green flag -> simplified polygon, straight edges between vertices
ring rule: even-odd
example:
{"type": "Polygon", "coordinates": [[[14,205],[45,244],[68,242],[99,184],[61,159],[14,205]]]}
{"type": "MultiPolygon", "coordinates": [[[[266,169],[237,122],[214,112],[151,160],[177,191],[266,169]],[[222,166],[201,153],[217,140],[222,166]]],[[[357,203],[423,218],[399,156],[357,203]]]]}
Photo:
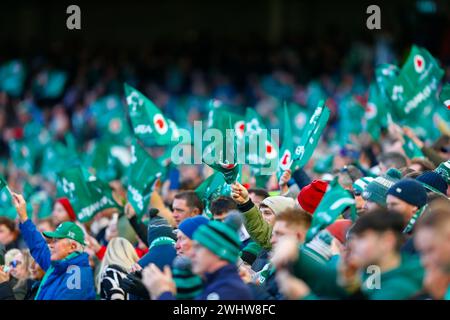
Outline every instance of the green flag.
{"type": "Polygon", "coordinates": [[[237,180],[240,169],[240,166],[237,162],[237,143],[233,126],[231,120],[231,118],[228,114],[228,119],[223,119],[213,128],[220,131],[222,139],[216,139],[204,148],[202,157],[202,161],[215,170],[223,174],[226,182],[229,184],[233,183],[237,180]]]}
{"type": "Polygon", "coordinates": [[[378,141],[381,133],[381,129],[387,127],[387,118],[386,101],[383,97],[379,88],[375,83],[372,83],[369,88],[369,94],[363,121],[363,125],[366,132],[368,132],[374,141],[378,141]]]}
{"type": "Polygon", "coordinates": [[[317,233],[334,222],[343,211],[350,207],[351,211],[351,217],[353,221],[356,219],[356,212],[355,201],[351,193],[343,188],[338,182],[338,177],[335,177],[330,183],[326,192],[313,214],[312,222],[307,234],[305,243],[311,241],[317,233]]]}
{"type": "Polygon", "coordinates": [[[41,98],[47,98],[51,99],[58,98],[63,92],[67,79],[67,73],[61,70],[46,70],[39,73],[35,79],[33,88],[36,95],[41,98]]]}
{"type": "Polygon", "coordinates": [[[403,136],[404,140],[403,149],[405,151],[406,155],[409,159],[418,158],[423,158],[425,157],[422,151],[421,150],[408,136],[404,135],[403,136]]]}
{"type": "Polygon", "coordinates": [[[52,181],[56,181],[57,177],[56,173],[65,169],[65,168],[79,164],[79,160],[76,152],[71,148],[69,148],[60,142],[53,141],[47,145],[43,151],[40,171],[43,176],[52,181]]]}
{"type": "Polygon", "coordinates": [[[450,109],[450,83],[443,85],[443,86],[439,96],[441,102],[449,109],[450,109]]]}
{"type": "Polygon", "coordinates": [[[139,144],[134,138],[131,147],[131,160],[128,177],[127,197],[140,219],[146,212],[154,184],[157,178],[161,176],[163,169],[156,160],[151,157],[139,144]]]}
{"type": "Polygon", "coordinates": [[[58,173],[58,188],[69,200],[76,214],[79,221],[83,223],[89,221],[99,212],[108,208],[119,207],[119,205],[112,199],[111,190],[106,184],[99,180],[94,176],[89,174],[87,170],[79,166],[70,168],[58,173]]]}
{"type": "Polygon", "coordinates": [[[339,143],[342,147],[347,144],[352,143],[351,137],[359,134],[362,130],[362,126],[364,115],[364,107],[360,101],[358,101],[357,96],[352,94],[348,94],[341,102],[338,106],[339,116],[339,143]]]}
{"type": "Polygon", "coordinates": [[[20,60],[13,60],[8,62],[7,62],[0,67],[0,91],[4,91],[9,95],[16,97],[20,96],[22,94],[24,82],[26,77],[26,72],[25,68],[23,64],[20,60]]]}
{"type": "Polygon", "coordinates": [[[205,208],[205,212],[211,219],[212,215],[209,210],[209,206],[210,202],[220,196],[229,196],[231,192],[231,188],[229,184],[225,180],[224,176],[219,172],[215,172],[206,179],[203,183],[199,185],[195,191],[198,196],[202,201],[205,208]]]}
{"type": "Polygon", "coordinates": [[[279,150],[278,141],[273,141],[274,137],[270,134],[258,113],[252,108],[246,108],[245,125],[246,150],[249,150],[246,153],[246,163],[248,163],[254,176],[265,175],[269,175],[277,171],[278,164],[279,150]],[[272,166],[272,161],[277,161],[276,166],[272,166]]]}
{"type": "Polygon", "coordinates": [[[128,149],[123,146],[115,144],[114,141],[104,137],[103,139],[97,140],[90,144],[85,155],[84,162],[85,166],[93,172],[95,176],[102,180],[106,181],[119,180],[125,175],[130,161],[130,157],[128,149]]]}
{"type": "Polygon", "coordinates": [[[278,171],[278,180],[284,171],[290,169],[292,163],[293,145],[291,125],[291,121],[287,107],[286,103],[284,106],[284,119],[283,126],[284,128],[283,141],[282,145],[280,149],[280,155],[278,171]]]}
{"type": "Polygon", "coordinates": [[[172,139],[172,130],[167,119],[166,119],[157,106],[140,92],[134,88],[125,83],[124,85],[126,98],[127,103],[129,107],[129,114],[135,136],[147,146],[151,146],[155,144],[160,145],[165,145],[172,144],[171,137],[172,139]]]}
{"type": "Polygon", "coordinates": [[[388,89],[389,95],[394,107],[395,113],[402,121],[426,121],[426,119],[418,119],[424,112],[426,108],[435,99],[435,95],[440,81],[444,73],[440,67],[438,62],[426,49],[418,47],[414,45],[398,76],[388,89]]]}
{"type": "Polygon", "coordinates": [[[131,137],[131,133],[120,97],[117,95],[109,95],[101,98],[96,101],[91,105],[90,109],[95,119],[98,131],[101,137],[106,137],[113,140],[118,143],[128,142],[131,137]]]}
{"type": "Polygon", "coordinates": [[[330,115],[330,111],[325,105],[324,100],[322,100],[307,123],[302,135],[301,143],[297,147],[294,152],[293,161],[294,168],[300,168],[306,165],[310,158],[319,141],[321,135],[326,126],[328,120],[330,115]]]}
{"type": "Polygon", "coordinates": [[[18,168],[29,174],[35,173],[36,165],[36,161],[38,157],[38,151],[37,149],[39,146],[25,139],[19,140],[11,140],[9,143],[11,154],[11,159],[14,165],[18,168]]]}

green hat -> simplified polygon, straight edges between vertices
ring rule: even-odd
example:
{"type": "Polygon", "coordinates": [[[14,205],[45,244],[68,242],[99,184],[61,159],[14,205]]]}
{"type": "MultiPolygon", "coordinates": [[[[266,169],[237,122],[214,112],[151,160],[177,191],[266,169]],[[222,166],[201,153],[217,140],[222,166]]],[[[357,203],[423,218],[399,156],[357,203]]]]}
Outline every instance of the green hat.
{"type": "Polygon", "coordinates": [[[236,263],[239,256],[241,242],[238,235],[238,231],[242,223],[242,219],[240,215],[237,211],[231,211],[228,215],[224,222],[212,221],[197,228],[193,235],[193,239],[219,257],[231,263],[236,263]]]}
{"type": "Polygon", "coordinates": [[[82,229],[77,225],[73,222],[68,221],[62,223],[58,226],[54,232],[43,232],[43,235],[48,238],[65,239],[70,239],[74,240],[83,245],[85,245],[84,238],[84,234],[82,229]]]}
{"type": "Polygon", "coordinates": [[[388,189],[394,185],[397,181],[401,179],[401,172],[394,168],[390,168],[386,173],[386,174],[378,177],[368,184],[362,194],[363,199],[374,202],[384,207],[386,206],[386,201],[387,193],[388,189]]]}
{"type": "Polygon", "coordinates": [[[250,241],[242,250],[240,253],[240,256],[242,260],[250,265],[252,265],[262,250],[262,247],[254,241],[250,241]]]}
{"type": "Polygon", "coordinates": [[[374,178],[372,177],[363,177],[361,178],[356,180],[353,184],[353,189],[355,192],[359,192],[361,194],[363,193],[368,184],[374,180],[374,178]]]}
{"type": "Polygon", "coordinates": [[[447,183],[448,184],[450,184],[450,160],[448,160],[448,161],[440,163],[439,165],[434,171],[442,176],[447,183]]]}
{"type": "Polygon", "coordinates": [[[173,269],[172,267],[173,278],[177,289],[176,298],[183,300],[191,300],[195,298],[201,294],[203,287],[202,278],[194,274],[191,269],[191,262],[188,257],[182,256],[177,256],[173,262],[173,269]]]}

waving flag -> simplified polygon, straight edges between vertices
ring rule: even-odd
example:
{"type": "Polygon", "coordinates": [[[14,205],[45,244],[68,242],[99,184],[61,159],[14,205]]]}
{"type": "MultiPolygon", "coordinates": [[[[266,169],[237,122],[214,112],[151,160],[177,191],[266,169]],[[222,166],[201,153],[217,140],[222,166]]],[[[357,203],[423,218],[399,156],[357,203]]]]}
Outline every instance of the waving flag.
{"type": "Polygon", "coordinates": [[[68,198],[76,214],[79,221],[83,223],[89,221],[98,213],[108,208],[119,207],[119,205],[113,200],[111,190],[106,184],[99,180],[94,176],[89,174],[86,170],[79,166],[75,166],[58,173],[58,181],[57,185],[60,192],[68,198]]]}
{"type": "Polygon", "coordinates": [[[0,67],[0,91],[3,91],[12,96],[17,97],[21,95],[23,90],[23,87],[26,75],[26,71],[23,63],[19,60],[14,60],[7,62],[0,67]]]}
{"type": "Polygon", "coordinates": [[[128,179],[127,197],[140,219],[146,212],[149,202],[155,181],[163,173],[163,169],[156,160],[151,157],[139,144],[135,139],[131,146],[131,162],[129,170],[128,179]]]}
{"type": "Polygon", "coordinates": [[[278,180],[284,171],[290,169],[292,164],[293,148],[292,134],[291,125],[291,121],[287,107],[286,103],[284,106],[284,119],[283,126],[284,132],[283,137],[283,141],[282,145],[280,149],[280,154],[278,172],[278,180]]]}
{"type": "Polygon", "coordinates": [[[395,113],[402,121],[407,121],[422,120],[416,118],[423,116],[426,110],[433,102],[440,81],[443,76],[444,72],[440,67],[438,62],[426,49],[415,46],[413,46],[409,55],[398,76],[388,89],[389,95],[394,107],[395,113]]]}
{"type": "Polygon", "coordinates": [[[155,143],[158,145],[168,145],[172,143],[172,129],[170,126],[168,119],[166,119],[157,106],[140,92],[134,88],[125,83],[124,85],[126,98],[127,103],[129,107],[129,112],[134,134],[140,140],[147,146],[151,146],[155,143]]]}
{"type": "Polygon", "coordinates": [[[322,100],[317,107],[308,122],[303,132],[301,142],[296,148],[293,157],[293,162],[294,168],[300,168],[306,165],[310,158],[319,141],[321,135],[326,126],[328,120],[330,115],[330,111],[325,105],[324,100],[322,100]]]}

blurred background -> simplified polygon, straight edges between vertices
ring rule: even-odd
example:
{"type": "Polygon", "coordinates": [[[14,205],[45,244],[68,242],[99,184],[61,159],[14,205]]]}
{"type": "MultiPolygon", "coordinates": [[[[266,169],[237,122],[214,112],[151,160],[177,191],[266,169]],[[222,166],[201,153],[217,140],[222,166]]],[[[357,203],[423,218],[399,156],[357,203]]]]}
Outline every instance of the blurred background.
{"type": "MultiPolygon", "coordinates": [[[[239,113],[247,107],[254,107],[264,119],[268,128],[280,128],[280,107],[285,100],[297,116],[294,124],[301,130],[308,113],[316,107],[318,100],[325,97],[332,112],[330,127],[325,134],[325,142],[330,131],[338,128],[340,113],[348,111],[349,96],[364,107],[369,84],[374,79],[374,67],[382,63],[403,64],[413,44],[426,48],[439,60],[445,72],[444,81],[450,82],[450,2],[445,0],[351,1],[249,0],[244,1],[224,0],[107,1],[76,1],[81,9],[81,30],[67,30],[66,25],[66,9],[73,1],[2,1],[0,16],[0,61],[4,74],[16,74],[16,82],[6,81],[0,91],[0,166],[3,172],[17,148],[12,141],[23,141],[46,132],[46,140],[63,141],[68,132],[73,133],[79,151],[84,152],[91,142],[105,134],[105,127],[100,121],[106,117],[98,103],[106,102],[120,104],[124,112],[123,82],[127,82],[141,91],[181,127],[191,129],[194,121],[206,118],[211,99],[219,99],[239,113]],[[368,30],[366,9],[372,3],[381,7],[381,30],[368,30]]],[[[14,184],[13,170],[9,172],[10,183],[14,184]]],[[[365,108],[356,107],[359,117],[365,108]]]]}

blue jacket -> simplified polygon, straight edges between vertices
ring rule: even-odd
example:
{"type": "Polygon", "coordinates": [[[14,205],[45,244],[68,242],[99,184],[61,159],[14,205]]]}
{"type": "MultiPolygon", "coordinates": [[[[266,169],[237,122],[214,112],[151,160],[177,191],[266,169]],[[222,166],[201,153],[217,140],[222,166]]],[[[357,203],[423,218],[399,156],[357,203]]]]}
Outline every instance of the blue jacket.
{"type": "Polygon", "coordinates": [[[229,264],[212,273],[206,274],[205,279],[204,289],[200,296],[195,299],[197,300],[252,300],[253,298],[250,288],[243,282],[238,273],[237,267],[233,264],[229,264]]]}
{"type": "Polygon", "coordinates": [[[56,261],[51,261],[51,254],[46,241],[42,235],[36,228],[30,219],[19,225],[22,235],[30,250],[31,255],[40,266],[46,272],[36,295],[35,300],[95,300],[95,292],[93,272],[89,264],[88,254],[84,253],[74,252],[64,259],[56,261]]]}
{"type": "MultiPolygon", "coordinates": [[[[249,286],[248,286],[241,280],[236,266],[232,264],[228,264],[214,272],[206,275],[205,277],[204,288],[201,294],[195,300],[252,300],[253,296],[249,286]]],[[[171,293],[165,292],[157,299],[162,300],[171,300],[175,299],[171,293]]]]}

